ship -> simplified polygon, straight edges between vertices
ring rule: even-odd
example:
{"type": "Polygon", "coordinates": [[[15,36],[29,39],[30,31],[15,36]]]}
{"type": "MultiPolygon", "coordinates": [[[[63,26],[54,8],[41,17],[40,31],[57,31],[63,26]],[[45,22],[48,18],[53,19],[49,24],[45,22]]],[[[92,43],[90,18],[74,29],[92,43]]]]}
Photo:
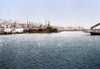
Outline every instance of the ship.
{"type": "Polygon", "coordinates": [[[98,24],[92,26],[91,28],[90,26],[90,34],[93,35],[100,35],[100,29],[95,29],[96,27],[100,25],[100,23],[96,23],[98,24]]]}

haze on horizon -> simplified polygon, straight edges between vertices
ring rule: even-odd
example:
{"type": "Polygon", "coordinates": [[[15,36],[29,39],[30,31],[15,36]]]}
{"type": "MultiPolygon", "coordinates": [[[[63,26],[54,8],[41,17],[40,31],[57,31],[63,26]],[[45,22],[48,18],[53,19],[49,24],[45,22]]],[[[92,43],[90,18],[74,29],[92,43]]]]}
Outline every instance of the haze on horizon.
{"type": "Polygon", "coordinates": [[[88,28],[93,25],[99,22],[100,22],[100,0],[0,0],[0,19],[4,19],[21,20],[26,21],[27,18],[31,21],[35,22],[39,22],[43,24],[45,24],[45,19],[51,21],[52,26],[53,25],[68,26],[82,26],[88,28]]]}

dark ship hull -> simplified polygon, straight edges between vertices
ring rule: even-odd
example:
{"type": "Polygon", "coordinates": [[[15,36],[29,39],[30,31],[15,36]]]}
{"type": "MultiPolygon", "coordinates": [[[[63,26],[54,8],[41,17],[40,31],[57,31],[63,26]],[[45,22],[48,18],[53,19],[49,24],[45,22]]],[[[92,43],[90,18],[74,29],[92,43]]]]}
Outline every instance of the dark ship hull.
{"type": "Polygon", "coordinates": [[[91,35],[100,35],[100,33],[98,32],[90,32],[91,35]]]}
{"type": "Polygon", "coordinates": [[[9,35],[13,33],[11,33],[0,33],[0,35],[9,35]]]}
{"type": "Polygon", "coordinates": [[[100,23],[99,23],[91,27],[90,28],[90,34],[93,35],[100,35],[100,29],[93,29],[100,25],[100,23]]]}

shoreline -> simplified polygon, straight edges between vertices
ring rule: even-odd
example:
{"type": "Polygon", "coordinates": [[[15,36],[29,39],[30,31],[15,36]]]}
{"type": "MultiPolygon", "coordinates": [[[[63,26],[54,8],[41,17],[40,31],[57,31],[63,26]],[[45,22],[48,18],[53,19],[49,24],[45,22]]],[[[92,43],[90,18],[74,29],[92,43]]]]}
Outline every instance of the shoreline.
{"type": "MultiPolygon", "coordinates": [[[[48,33],[56,33],[65,32],[65,31],[60,31],[56,32],[30,32],[18,33],[0,33],[0,35],[6,35],[19,34],[34,34],[41,33],[39,34],[48,33]]],[[[75,32],[80,31],[86,33],[86,32],[79,30],[75,31],[77,30],[69,30],[67,31],[66,32],[70,32],[68,31],[72,32],[77,31],[75,32]]]]}

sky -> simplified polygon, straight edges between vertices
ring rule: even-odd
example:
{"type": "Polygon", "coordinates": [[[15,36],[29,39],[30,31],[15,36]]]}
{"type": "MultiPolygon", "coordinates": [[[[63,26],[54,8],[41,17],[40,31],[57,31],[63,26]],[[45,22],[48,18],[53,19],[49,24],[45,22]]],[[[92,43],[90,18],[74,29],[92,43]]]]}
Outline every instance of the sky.
{"type": "Polygon", "coordinates": [[[15,20],[27,21],[27,19],[33,22],[38,22],[44,24],[45,24],[45,21],[50,21],[51,23],[51,25],[66,26],[82,26],[86,28],[88,28],[93,25],[94,25],[100,22],[100,0],[0,0],[0,19],[15,20]]]}

